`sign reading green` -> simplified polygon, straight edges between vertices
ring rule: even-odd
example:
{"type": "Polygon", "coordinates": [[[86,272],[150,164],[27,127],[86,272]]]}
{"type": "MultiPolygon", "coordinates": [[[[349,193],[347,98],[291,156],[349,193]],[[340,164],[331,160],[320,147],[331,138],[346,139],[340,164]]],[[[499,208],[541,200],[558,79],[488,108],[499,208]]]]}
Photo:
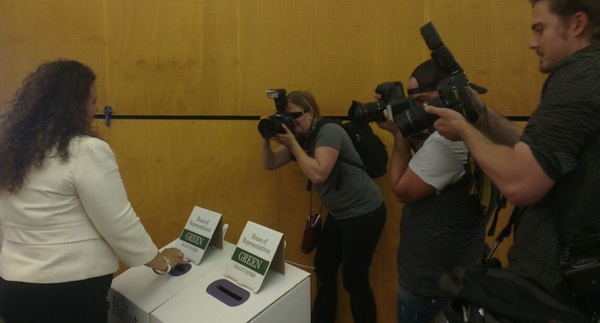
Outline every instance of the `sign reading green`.
{"type": "Polygon", "coordinates": [[[269,266],[269,262],[246,251],[238,247],[235,250],[232,259],[236,262],[243,265],[251,270],[264,276],[269,266]]]}
{"type": "Polygon", "coordinates": [[[185,228],[180,238],[182,240],[195,246],[204,250],[205,250],[208,244],[209,240],[209,239],[186,229],[185,228]]]}

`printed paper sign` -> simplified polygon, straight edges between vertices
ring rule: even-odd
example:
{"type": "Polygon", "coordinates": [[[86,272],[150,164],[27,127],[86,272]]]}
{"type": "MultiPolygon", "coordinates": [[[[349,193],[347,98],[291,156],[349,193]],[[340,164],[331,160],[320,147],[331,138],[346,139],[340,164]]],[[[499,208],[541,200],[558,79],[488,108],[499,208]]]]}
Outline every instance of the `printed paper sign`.
{"type": "Polygon", "coordinates": [[[243,286],[250,288],[253,292],[258,292],[270,267],[280,269],[284,267],[283,260],[283,234],[271,229],[252,222],[248,221],[235,249],[230,262],[227,266],[225,275],[243,286]]]}
{"type": "Polygon", "coordinates": [[[181,249],[187,260],[199,265],[206,250],[209,245],[214,245],[213,241],[217,243],[217,247],[222,248],[222,226],[221,221],[222,215],[218,213],[196,206],[195,206],[181,235],[177,241],[177,248],[181,249]]]}

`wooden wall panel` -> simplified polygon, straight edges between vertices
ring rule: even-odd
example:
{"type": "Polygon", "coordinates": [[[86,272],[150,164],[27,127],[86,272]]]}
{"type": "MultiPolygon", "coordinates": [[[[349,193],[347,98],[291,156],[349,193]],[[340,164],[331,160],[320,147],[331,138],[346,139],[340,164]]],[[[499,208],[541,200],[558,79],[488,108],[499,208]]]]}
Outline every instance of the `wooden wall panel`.
{"type": "Polygon", "coordinates": [[[274,112],[273,104],[265,100],[264,90],[271,88],[284,88],[288,90],[307,90],[313,93],[324,111],[331,115],[346,115],[352,100],[372,101],[375,86],[382,82],[399,80],[405,83],[411,70],[422,61],[421,42],[418,28],[423,22],[422,16],[413,14],[423,10],[422,1],[315,1],[276,0],[256,2],[240,1],[240,37],[241,97],[244,114],[257,115],[274,112]]]}
{"type": "Polygon", "coordinates": [[[16,89],[20,87],[24,78],[41,64],[50,61],[61,58],[78,60],[85,63],[93,69],[100,80],[97,85],[100,103],[106,102],[105,73],[105,41],[103,20],[105,16],[103,1],[47,0],[26,1],[20,0],[1,0],[0,5],[0,105],[12,99],[16,89]]]}
{"type": "Polygon", "coordinates": [[[161,0],[137,1],[108,0],[106,26],[109,42],[107,48],[107,61],[110,72],[109,80],[113,108],[116,114],[155,115],[236,115],[239,107],[238,43],[236,4],[234,0],[210,1],[196,1],[190,0],[167,3],[161,0]]]}
{"type": "Polygon", "coordinates": [[[331,115],[345,115],[352,100],[370,101],[375,84],[398,79],[405,82],[412,68],[428,57],[429,53],[419,33],[419,28],[429,20],[434,22],[443,39],[471,79],[490,88],[485,100],[507,115],[527,116],[536,105],[540,86],[544,78],[537,70],[537,57],[528,49],[530,9],[528,2],[520,0],[479,2],[405,1],[382,0],[374,2],[262,1],[245,2],[230,0],[216,2],[186,0],[167,5],[160,1],[126,1],[108,0],[92,2],[40,0],[28,1],[6,0],[0,4],[3,26],[0,30],[1,102],[8,101],[24,76],[42,62],[62,57],[77,59],[91,66],[98,74],[101,105],[112,105],[116,115],[259,115],[271,113],[273,108],[263,91],[275,87],[311,90],[331,115]]]}
{"type": "Polygon", "coordinates": [[[268,172],[262,169],[259,158],[260,136],[256,130],[257,122],[198,121],[130,120],[114,120],[110,128],[99,127],[103,136],[111,145],[117,157],[130,198],[140,217],[149,223],[149,229],[159,244],[164,245],[178,236],[195,204],[223,214],[225,222],[231,223],[228,237],[238,237],[246,220],[252,220],[267,226],[280,227],[277,214],[280,204],[279,178],[282,172],[268,172]]]}

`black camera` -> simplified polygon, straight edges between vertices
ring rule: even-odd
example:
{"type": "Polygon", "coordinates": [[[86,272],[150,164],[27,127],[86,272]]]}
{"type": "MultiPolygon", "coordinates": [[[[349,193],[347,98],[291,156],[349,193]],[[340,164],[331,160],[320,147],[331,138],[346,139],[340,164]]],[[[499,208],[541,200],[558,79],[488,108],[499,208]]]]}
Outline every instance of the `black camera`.
{"type": "Polygon", "coordinates": [[[388,115],[392,116],[399,114],[408,109],[414,106],[414,102],[404,96],[403,83],[396,80],[396,82],[387,82],[379,84],[374,91],[381,96],[381,100],[375,102],[363,103],[353,100],[348,112],[349,119],[360,125],[365,125],[373,121],[385,121],[386,119],[383,111],[388,110],[388,115]]]}
{"type": "MultiPolygon", "coordinates": [[[[474,122],[478,120],[478,115],[467,89],[469,82],[461,67],[456,61],[448,48],[443,43],[433,24],[429,22],[420,29],[423,37],[428,47],[431,51],[431,57],[433,61],[440,70],[448,75],[438,83],[437,88],[439,95],[439,100],[432,100],[426,104],[449,108],[459,112],[470,122],[474,122]]],[[[398,126],[405,137],[415,134],[432,126],[437,116],[426,113],[423,105],[416,105],[400,115],[394,115],[394,121],[398,126]]],[[[479,93],[484,93],[488,90],[472,84],[479,93]]]]}
{"type": "Polygon", "coordinates": [[[282,125],[286,125],[289,129],[293,131],[293,125],[292,120],[285,110],[287,106],[286,89],[270,89],[266,91],[267,97],[271,98],[275,101],[276,113],[267,119],[261,119],[258,125],[258,130],[263,137],[264,138],[270,138],[274,136],[278,133],[285,133],[285,130],[282,125]]]}
{"type": "Polygon", "coordinates": [[[394,82],[387,82],[377,85],[375,92],[381,96],[381,100],[385,101],[385,102],[389,103],[396,99],[401,99],[405,97],[404,92],[403,84],[399,80],[394,82]]]}

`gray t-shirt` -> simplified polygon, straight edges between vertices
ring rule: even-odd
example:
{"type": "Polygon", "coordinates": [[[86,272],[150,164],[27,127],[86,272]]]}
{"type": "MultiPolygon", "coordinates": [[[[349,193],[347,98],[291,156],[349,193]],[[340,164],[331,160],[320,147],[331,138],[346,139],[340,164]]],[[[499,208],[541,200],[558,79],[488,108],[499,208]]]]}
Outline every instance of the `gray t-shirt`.
{"type": "MultiPolygon", "coordinates": [[[[342,162],[338,159],[328,178],[323,184],[314,186],[324,205],[334,217],[339,220],[364,215],[377,209],[383,202],[383,198],[378,187],[367,173],[362,169],[352,165],[342,162]]],[[[362,164],[360,157],[354,147],[350,138],[344,129],[339,125],[333,123],[329,123],[322,126],[317,135],[315,147],[328,146],[339,150],[339,157],[353,161],[357,163],[362,164]]]]}

